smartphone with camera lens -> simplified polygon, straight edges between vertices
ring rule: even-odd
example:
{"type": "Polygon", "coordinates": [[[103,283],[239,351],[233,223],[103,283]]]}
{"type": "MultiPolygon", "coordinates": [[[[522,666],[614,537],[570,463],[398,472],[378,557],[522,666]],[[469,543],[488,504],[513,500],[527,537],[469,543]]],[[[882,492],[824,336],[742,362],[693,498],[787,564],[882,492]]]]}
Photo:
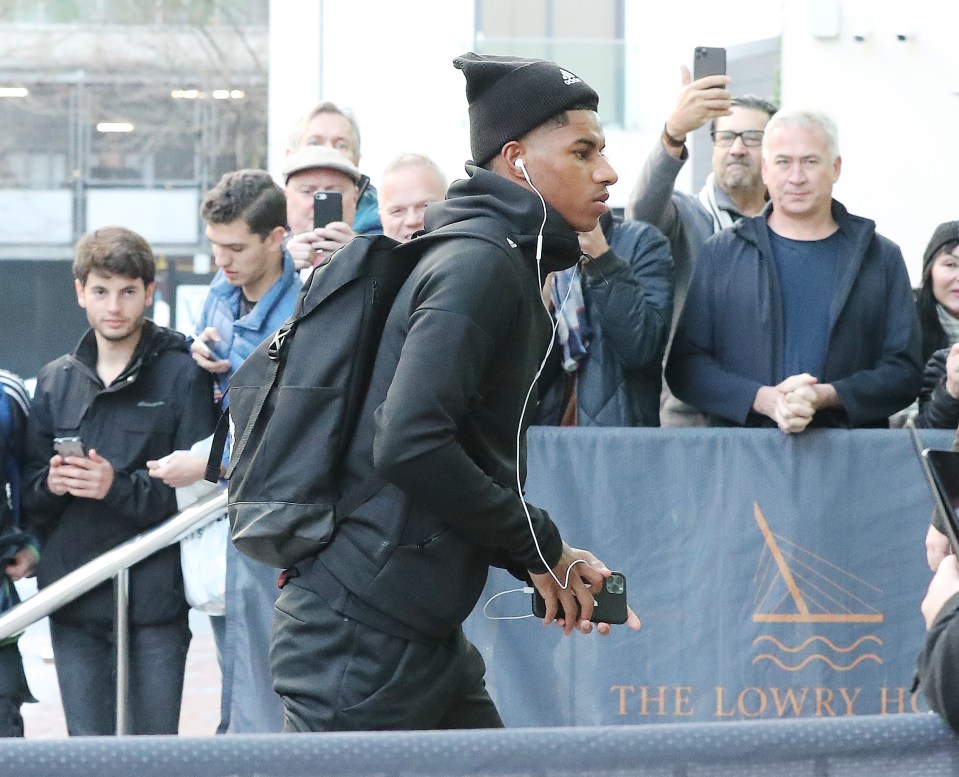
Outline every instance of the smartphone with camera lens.
{"type": "Polygon", "coordinates": [[[726,75],[726,50],[722,48],[700,46],[695,48],[694,53],[693,79],[698,80],[705,77],[715,75],[726,75]]]}
{"type": "Polygon", "coordinates": [[[313,194],[313,222],[314,228],[322,228],[333,222],[342,221],[342,193],[335,191],[322,192],[318,191],[313,194]]]}
{"type": "MultiPolygon", "coordinates": [[[[627,616],[626,577],[622,572],[612,572],[610,576],[605,578],[599,590],[594,593],[594,608],[590,620],[595,623],[621,624],[626,622],[627,616]]],[[[535,616],[541,619],[545,617],[546,611],[545,601],[539,591],[534,588],[532,596],[532,611],[535,616]]],[[[561,606],[556,617],[566,619],[561,606]]]]}

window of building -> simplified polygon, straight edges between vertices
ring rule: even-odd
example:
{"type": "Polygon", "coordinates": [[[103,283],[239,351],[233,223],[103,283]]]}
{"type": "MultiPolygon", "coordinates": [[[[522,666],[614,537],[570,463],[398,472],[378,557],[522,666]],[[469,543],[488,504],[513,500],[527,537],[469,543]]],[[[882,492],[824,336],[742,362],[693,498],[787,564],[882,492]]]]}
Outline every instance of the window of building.
{"type": "Polygon", "coordinates": [[[600,94],[600,113],[606,126],[622,126],[624,122],[625,47],[624,38],[624,0],[596,0],[586,3],[575,0],[475,0],[476,50],[480,53],[542,58],[554,61],[580,76],[600,94]]]}

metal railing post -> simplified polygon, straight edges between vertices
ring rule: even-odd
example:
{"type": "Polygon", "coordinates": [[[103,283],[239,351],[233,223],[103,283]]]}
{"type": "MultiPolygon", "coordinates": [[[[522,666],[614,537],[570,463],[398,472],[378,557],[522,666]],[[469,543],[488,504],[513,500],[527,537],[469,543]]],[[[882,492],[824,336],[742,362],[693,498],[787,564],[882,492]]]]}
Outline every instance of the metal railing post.
{"type": "Polygon", "coordinates": [[[0,615],[0,641],[21,632],[33,623],[50,614],[100,584],[116,577],[119,571],[130,567],[159,550],[175,543],[198,528],[216,519],[227,508],[227,495],[225,490],[204,497],[160,525],[124,543],[50,584],[26,600],[0,615]]]}
{"type": "Polygon", "coordinates": [[[130,731],[129,718],[129,573],[129,567],[120,570],[115,577],[115,598],[116,606],[115,629],[116,663],[116,732],[118,736],[126,735],[130,731]]]}

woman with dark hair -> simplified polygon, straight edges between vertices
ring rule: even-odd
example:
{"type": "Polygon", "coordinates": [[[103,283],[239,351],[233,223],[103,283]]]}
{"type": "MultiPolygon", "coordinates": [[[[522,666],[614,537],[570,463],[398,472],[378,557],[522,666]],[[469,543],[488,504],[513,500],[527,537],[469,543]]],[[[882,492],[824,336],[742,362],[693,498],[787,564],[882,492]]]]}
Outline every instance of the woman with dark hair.
{"type": "MultiPolygon", "coordinates": [[[[917,296],[917,309],[920,321],[923,357],[926,361],[915,424],[924,428],[957,428],[959,424],[959,221],[941,223],[936,229],[924,253],[921,284],[917,296]]],[[[949,551],[949,541],[944,533],[941,516],[936,510],[925,541],[928,565],[934,572],[949,551]]]]}
{"type": "Polygon", "coordinates": [[[928,428],[956,428],[959,423],[959,344],[959,289],[959,221],[951,221],[938,225],[923,255],[922,281],[917,296],[917,311],[920,319],[922,355],[926,363],[922,388],[918,400],[917,426],[928,428]]]}

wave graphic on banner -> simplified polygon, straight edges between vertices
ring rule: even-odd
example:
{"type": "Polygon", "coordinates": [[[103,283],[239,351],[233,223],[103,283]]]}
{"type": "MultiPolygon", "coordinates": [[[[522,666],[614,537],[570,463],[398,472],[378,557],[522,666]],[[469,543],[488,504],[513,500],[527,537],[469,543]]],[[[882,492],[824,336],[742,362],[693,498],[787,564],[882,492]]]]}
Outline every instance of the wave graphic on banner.
{"type": "MultiPolygon", "coordinates": [[[[836,671],[849,671],[865,661],[872,661],[878,664],[883,664],[882,659],[874,653],[864,653],[858,656],[848,663],[838,663],[822,653],[814,653],[800,660],[796,663],[787,663],[787,661],[769,653],[763,653],[753,658],[752,663],[756,664],[763,660],[770,661],[786,671],[799,671],[815,660],[821,661],[836,671]]],[[[869,635],[858,638],[850,645],[845,647],[836,645],[828,639],[819,635],[814,636],[806,640],[799,646],[791,647],[782,643],[777,639],[769,635],[761,635],[753,641],[754,646],[762,641],[772,642],[778,649],[786,653],[795,654],[800,652],[815,642],[822,642],[834,652],[841,654],[848,654],[865,642],[872,641],[881,646],[882,642],[876,635],[869,635]]]]}
{"type": "MultiPolygon", "coordinates": [[[[757,586],[757,603],[753,616],[753,622],[772,624],[881,624],[884,615],[868,603],[867,598],[882,593],[880,589],[780,535],[773,533],[758,504],[754,502],[754,516],[764,539],[763,551],[757,564],[755,579],[757,586]]],[[[767,661],[786,671],[795,672],[818,660],[836,672],[846,672],[865,662],[884,663],[878,654],[867,651],[883,644],[878,635],[859,635],[849,645],[841,645],[822,635],[809,636],[801,644],[790,645],[771,635],[761,635],[752,642],[754,646],[767,642],[780,653],[765,652],[753,657],[752,664],[767,661]],[[849,655],[859,648],[864,649],[858,656],[849,655]],[[803,655],[806,650],[816,651],[803,655]]]]}

